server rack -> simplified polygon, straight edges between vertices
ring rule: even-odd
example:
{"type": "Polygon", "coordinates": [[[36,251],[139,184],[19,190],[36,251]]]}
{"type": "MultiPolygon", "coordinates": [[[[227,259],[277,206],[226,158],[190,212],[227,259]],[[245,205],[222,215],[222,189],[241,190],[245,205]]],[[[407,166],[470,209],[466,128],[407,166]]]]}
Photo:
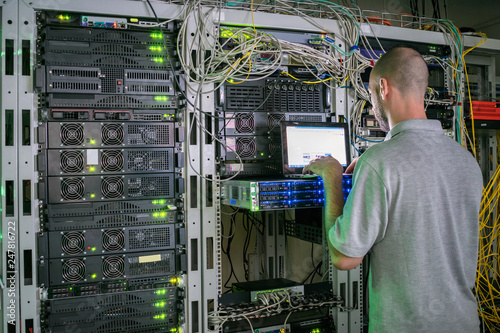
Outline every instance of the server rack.
{"type": "MultiPolygon", "coordinates": [[[[118,229],[126,235],[149,224],[155,229],[176,221],[185,221],[186,242],[188,249],[186,275],[164,282],[168,286],[155,289],[166,294],[181,280],[185,281],[186,293],[171,294],[179,301],[184,300],[185,331],[200,332],[207,329],[206,314],[217,307],[218,297],[221,292],[220,209],[218,176],[215,163],[218,157],[217,147],[195,123],[196,108],[187,103],[185,114],[179,110],[180,102],[177,98],[162,100],[164,113],[144,112],[139,106],[145,103],[155,110],[155,99],[143,91],[138,80],[131,80],[129,86],[135,100],[122,99],[123,90],[115,86],[113,91],[103,91],[106,87],[94,77],[95,67],[89,66],[92,56],[70,64],[77,70],[85,69],[89,78],[74,80],[55,77],[52,86],[39,85],[37,71],[37,13],[51,11],[85,14],[89,17],[142,17],[151,20],[153,16],[150,8],[140,1],[119,1],[67,3],[57,9],[44,1],[21,2],[9,0],[0,4],[2,31],[2,95],[0,119],[1,126],[2,236],[1,276],[2,286],[2,332],[42,331],[41,319],[48,314],[40,307],[44,299],[57,315],[61,310],[59,299],[75,295],[89,304],[126,301],[121,296],[105,301],[107,291],[157,303],[158,296],[139,289],[155,281],[148,277],[141,281],[128,281],[130,290],[123,294],[124,282],[105,282],[98,287],[105,292],[95,295],[95,287],[83,283],[74,289],[56,288],[49,291],[38,285],[39,255],[45,251],[50,258],[61,258],[62,250],[36,246],[38,237],[42,244],[52,244],[48,239],[59,241],[69,234],[91,228],[89,240],[98,239],[93,228],[99,222],[107,226],[103,231],[118,229]],[[162,163],[145,163],[146,158],[131,168],[116,163],[116,155],[129,156],[140,149],[116,145],[99,149],[90,154],[82,154],[83,144],[75,144],[58,151],[58,147],[46,146],[40,137],[54,138],[49,131],[43,132],[49,124],[67,123],[92,124],[145,122],[150,124],[165,121],[173,125],[174,130],[193,139],[189,144],[165,146],[158,149],[166,154],[162,163]],[[142,177],[155,172],[177,174],[172,180],[174,188],[186,180],[186,194],[176,190],[173,198],[155,197],[145,201],[134,201],[139,210],[129,198],[112,198],[108,201],[73,199],[70,208],[57,203],[59,196],[49,206],[38,197],[39,188],[53,178],[60,187],[59,178],[70,179],[89,177],[90,167],[82,172],[78,164],[90,165],[88,158],[97,161],[99,175],[112,175],[117,172],[125,177],[138,174],[142,177]],[[76,104],[62,92],[76,87],[86,97],[76,104]],[[112,157],[111,169],[103,170],[102,156],[112,157]],[[59,171],[52,162],[55,158],[64,166],[64,176],[56,175],[59,171]],[[48,108],[39,109],[38,97],[46,95],[48,108]],[[181,166],[178,161],[188,162],[195,167],[185,165],[174,172],[171,165],[181,166]],[[161,206],[165,216],[147,215],[161,206]],[[97,94],[109,93],[108,99],[96,99],[97,94]],[[126,219],[116,219],[116,213],[128,215],[126,219]],[[127,112],[117,112],[126,107],[133,107],[127,112]],[[187,130],[195,125],[196,135],[187,130]],[[46,89],[35,93],[35,87],[46,89]],[[111,116],[109,109],[118,108],[111,116]],[[167,223],[157,223],[158,217],[167,223]],[[60,159],[71,161],[64,165],[60,159]]],[[[418,42],[446,44],[442,34],[374,25],[371,30],[363,26],[367,35],[383,36],[390,39],[409,39],[418,42]]],[[[318,28],[305,21],[271,13],[255,12],[255,25],[275,29],[289,29],[316,33],[318,28]]],[[[362,294],[354,292],[361,286],[360,272],[337,273],[330,267],[331,280],[336,293],[344,290],[349,304],[361,304],[362,294]]],[[[338,331],[359,331],[362,311],[341,311],[334,314],[338,331]]],[[[240,24],[253,25],[248,11],[226,8],[210,22],[215,25],[219,20],[228,25],[240,24]]],[[[346,115],[354,102],[354,96],[346,90],[330,91],[337,116],[346,115]]],[[[203,100],[187,93],[186,98],[209,115],[217,115],[216,94],[207,94],[203,100]]],[[[182,5],[171,3],[152,3],[159,17],[182,19],[182,5]]],[[[59,60],[39,70],[48,79],[69,64],[59,60]]],[[[175,88],[164,79],[149,89],[167,94],[175,88]]],[[[154,246],[145,247],[143,262],[156,261],[159,254],[149,252],[154,246]]],[[[148,76],[152,71],[164,75],[161,68],[142,70],[143,65],[128,69],[148,76]]],[[[325,27],[340,33],[337,21],[319,19],[325,27]]],[[[214,118],[209,116],[199,118],[206,128],[217,128],[214,118]]],[[[48,43],[47,50],[58,60],[58,46],[48,43]]],[[[482,48],[494,51],[500,49],[496,41],[490,41],[482,48]]],[[[51,321],[54,326],[75,325],[68,316],[68,321],[51,321]]],[[[181,78],[181,85],[198,91],[188,78],[181,78]]],[[[196,33],[196,20],[190,17],[190,32],[196,33]]],[[[284,255],[283,250],[268,252],[275,258],[284,255]]],[[[475,38],[465,38],[466,45],[475,45],[475,38]]],[[[103,260],[108,257],[90,256],[90,261],[103,260]]],[[[166,244],[161,251],[178,251],[166,244]]],[[[109,255],[119,258],[129,258],[117,255],[113,248],[109,255]]],[[[200,91],[213,89],[213,85],[205,85],[200,91]]],[[[113,236],[112,245],[123,236],[113,236]]],[[[178,224],[172,233],[183,229],[178,224]]],[[[102,194],[100,181],[96,191],[102,194]]],[[[48,185],[42,192],[51,192],[48,185]]],[[[69,254],[83,261],[78,254],[69,254]]],[[[75,311],[80,311],[78,305],[72,306],[75,311]]],[[[99,242],[95,249],[105,246],[99,242]]],[[[176,325],[181,322],[176,314],[176,325]]]]}

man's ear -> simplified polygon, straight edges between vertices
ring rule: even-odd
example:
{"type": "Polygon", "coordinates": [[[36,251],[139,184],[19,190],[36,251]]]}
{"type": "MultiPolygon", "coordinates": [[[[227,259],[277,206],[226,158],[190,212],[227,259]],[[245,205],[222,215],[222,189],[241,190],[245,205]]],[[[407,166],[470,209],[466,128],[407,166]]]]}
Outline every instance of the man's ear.
{"type": "Polygon", "coordinates": [[[388,82],[386,78],[380,78],[379,83],[379,88],[380,96],[382,100],[385,100],[388,93],[388,82]]]}

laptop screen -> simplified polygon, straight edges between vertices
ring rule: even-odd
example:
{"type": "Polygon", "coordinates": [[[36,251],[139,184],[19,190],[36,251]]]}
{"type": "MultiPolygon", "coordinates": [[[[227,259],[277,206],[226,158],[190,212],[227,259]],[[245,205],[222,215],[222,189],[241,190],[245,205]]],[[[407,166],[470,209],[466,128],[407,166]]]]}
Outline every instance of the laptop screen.
{"type": "Polygon", "coordinates": [[[322,156],[326,156],[330,155],[337,159],[345,169],[350,163],[349,140],[348,127],[346,123],[319,123],[297,122],[282,122],[281,128],[282,136],[283,164],[284,175],[297,174],[301,174],[304,167],[311,161],[322,156]]]}

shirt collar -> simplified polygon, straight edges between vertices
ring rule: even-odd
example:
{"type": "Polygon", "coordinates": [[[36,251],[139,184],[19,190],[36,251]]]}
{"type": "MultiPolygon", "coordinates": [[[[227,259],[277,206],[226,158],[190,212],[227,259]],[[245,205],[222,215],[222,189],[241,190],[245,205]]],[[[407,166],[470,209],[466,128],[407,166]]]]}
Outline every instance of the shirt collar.
{"type": "Polygon", "coordinates": [[[399,123],[394,126],[387,134],[385,140],[386,141],[397,135],[402,132],[408,130],[436,131],[442,133],[443,133],[440,121],[439,120],[419,119],[411,119],[399,123]]]}

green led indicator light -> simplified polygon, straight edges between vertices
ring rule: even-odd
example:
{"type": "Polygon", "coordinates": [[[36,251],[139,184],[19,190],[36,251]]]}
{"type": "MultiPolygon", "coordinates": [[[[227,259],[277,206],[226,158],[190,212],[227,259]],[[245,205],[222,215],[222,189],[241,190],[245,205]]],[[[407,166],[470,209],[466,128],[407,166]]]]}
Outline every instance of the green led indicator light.
{"type": "Polygon", "coordinates": [[[92,166],[88,169],[93,172],[94,170],[95,172],[95,167],[93,166],[92,166]]]}
{"type": "Polygon", "coordinates": [[[158,200],[153,200],[152,203],[153,204],[155,205],[158,204],[158,200]]]}
{"type": "Polygon", "coordinates": [[[96,251],[96,247],[92,247],[91,251],[94,251],[92,252],[96,251]]]}
{"type": "Polygon", "coordinates": [[[150,37],[155,38],[162,38],[163,36],[161,32],[157,32],[159,33],[154,33],[150,34],[150,37]]]}
{"type": "Polygon", "coordinates": [[[97,142],[93,139],[91,139],[90,142],[90,144],[94,144],[97,142]]]}
{"type": "Polygon", "coordinates": [[[158,307],[165,307],[165,302],[158,302],[153,306],[158,307]]]}
{"type": "Polygon", "coordinates": [[[161,46],[151,46],[148,48],[152,51],[154,51],[161,52],[163,50],[161,46]]]}
{"type": "Polygon", "coordinates": [[[60,15],[57,17],[61,20],[68,20],[70,19],[69,15],[60,15]]]}
{"type": "Polygon", "coordinates": [[[154,218],[159,217],[159,213],[155,212],[154,214],[153,212],[153,217],[156,217],[154,218]]]}
{"type": "Polygon", "coordinates": [[[262,151],[260,155],[263,156],[264,156],[264,153],[262,151]]]}
{"type": "Polygon", "coordinates": [[[95,193],[91,193],[90,196],[91,198],[95,198],[95,193]]]}
{"type": "Polygon", "coordinates": [[[166,294],[166,289],[160,289],[162,290],[158,290],[154,293],[158,295],[162,295],[166,294]]]}
{"type": "Polygon", "coordinates": [[[234,79],[230,79],[229,81],[230,83],[234,83],[234,79]]]}
{"type": "Polygon", "coordinates": [[[164,314],[160,314],[155,316],[154,315],[154,319],[165,319],[166,317],[166,315],[164,314]]]}
{"type": "Polygon", "coordinates": [[[163,200],[159,200],[160,205],[161,204],[165,204],[165,200],[161,199],[163,200]]]}
{"type": "Polygon", "coordinates": [[[159,63],[163,63],[164,61],[164,59],[162,58],[157,57],[153,58],[153,61],[159,63]]]}
{"type": "Polygon", "coordinates": [[[97,277],[97,273],[96,275],[95,273],[91,275],[91,278],[94,279],[97,277]]]}
{"type": "Polygon", "coordinates": [[[169,100],[168,96],[163,96],[157,95],[159,96],[155,96],[155,100],[158,101],[167,101],[169,100]]]}

